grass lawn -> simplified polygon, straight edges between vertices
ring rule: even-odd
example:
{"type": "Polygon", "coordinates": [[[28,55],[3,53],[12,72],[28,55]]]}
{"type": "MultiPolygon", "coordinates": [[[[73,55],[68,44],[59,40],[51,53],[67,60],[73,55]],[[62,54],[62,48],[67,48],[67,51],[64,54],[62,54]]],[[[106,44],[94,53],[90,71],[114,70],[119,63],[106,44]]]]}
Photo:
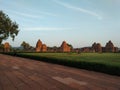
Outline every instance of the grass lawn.
{"type": "Polygon", "coordinates": [[[37,56],[41,57],[52,58],[64,60],[80,61],[90,62],[103,63],[113,65],[120,66],[120,53],[83,53],[79,54],[75,53],[21,53],[21,54],[33,56],[37,56]]]}

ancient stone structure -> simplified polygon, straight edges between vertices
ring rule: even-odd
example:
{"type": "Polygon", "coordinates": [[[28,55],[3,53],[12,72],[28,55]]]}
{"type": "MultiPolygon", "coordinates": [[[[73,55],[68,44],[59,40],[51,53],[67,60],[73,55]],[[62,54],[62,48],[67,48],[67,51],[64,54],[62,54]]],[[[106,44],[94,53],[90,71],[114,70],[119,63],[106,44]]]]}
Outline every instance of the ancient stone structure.
{"type": "Polygon", "coordinates": [[[43,43],[41,50],[42,52],[46,52],[47,50],[47,46],[44,44],[43,43]]]}
{"type": "Polygon", "coordinates": [[[115,52],[115,49],[113,44],[110,40],[107,44],[106,42],[105,51],[106,52],[115,52]]]}
{"type": "Polygon", "coordinates": [[[42,47],[42,41],[40,39],[37,41],[36,48],[36,52],[40,52],[42,47]]]}
{"type": "Polygon", "coordinates": [[[114,47],[114,52],[119,52],[119,48],[118,47],[114,47]]]}
{"type": "Polygon", "coordinates": [[[85,52],[86,53],[91,52],[95,52],[93,48],[89,47],[84,47],[80,49],[81,52],[85,52]]]}
{"type": "Polygon", "coordinates": [[[39,39],[37,42],[36,47],[36,52],[46,52],[47,50],[47,46],[44,44],[41,43],[43,42],[39,39]]]}
{"type": "Polygon", "coordinates": [[[7,41],[4,45],[4,52],[9,52],[10,50],[10,45],[7,41]]]}
{"type": "Polygon", "coordinates": [[[92,45],[92,49],[93,48],[95,52],[102,52],[102,47],[100,43],[96,43],[96,42],[92,45]]]}
{"type": "MultiPolygon", "coordinates": [[[[63,41],[60,47],[55,46],[53,47],[47,47],[44,43],[43,45],[41,40],[38,40],[36,46],[36,52],[47,52],[45,51],[50,52],[99,52],[97,53],[106,52],[118,52],[119,51],[118,47],[114,47],[113,43],[110,41],[108,43],[107,42],[105,47],[102,47],[100,43],[96,43],[96,42],[92,44],[92,47],[85,47],[77,49],[72,49],[72,45],[70,45],[67,43],[65,42],[67,41],[63,41]]],[[[7,49],[5,49],[5,51],[10,51],[7,49]]]]}
{"type": "Polygon", "coordinates": [[[97,46],[96,42],[95,41],[92,45],[92,47],[94,51],[95,53],[97,48],[96,46],[97,46]]]}
{"type": "Polygon", "coordinates": [[[60,48],[62,52],[70,52],[71,51],[71,47],[65,42],[67,41],[63,41],[60,48]]]}
{"type": "Polygon", "coordinates": [[[97,43],[96,47],[97,47],[96,53],[97,52],[102,52],[102,47],[100,43],[97,43]]]}

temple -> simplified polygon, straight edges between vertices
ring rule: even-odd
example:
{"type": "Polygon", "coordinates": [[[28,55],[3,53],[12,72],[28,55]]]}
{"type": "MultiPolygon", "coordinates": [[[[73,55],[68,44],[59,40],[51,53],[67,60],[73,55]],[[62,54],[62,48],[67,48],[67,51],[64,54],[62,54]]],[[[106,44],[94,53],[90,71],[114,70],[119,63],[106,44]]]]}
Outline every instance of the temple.
{"type": "Polygon", "coordinates": [[[71,51],[71,47],[65,42],[67,41],[63,41],[60,47],[61,51],[64,52],[70,52],[71,51]]]}
{"type": "Polygon", "coordinates": [[[10,45],[7,41],[4,45],[4,52],[9,52],[10,50],[10,45]]]}
{"type": "Polygon", "coordinates": [[[115,48],[112,42],[110,40],[107,44],[106,42],[105,51],[108,52],[115,52],[115,48]]]}
{"type": "Polygon", "coordinates": [[[102,47],[100,43],[96,43],[96,42],[92,45],[92,49],[95,51],[93,52],[102,52],[102,47]]]}
{"type": "Polygon", "coordinates": [[[42,52],[46,52],[47,51],[47,47],[46,44],[43,44],[41,50],[42,52]]]}
{"type": "Polygon", "coordinates": [[[82,53],[83,52],[99,52],[97,53],[106,52],[118,52],[119,51],[117,46],[116,48],[113,43],[111,42],[113,41],[108,41],[105,46],[106,47],[102,47],[100,43],[96,43],[96,42],[92,44],[92,47],[84,47],[80,49],[82,53]]]}
{"type": "Polygon", "coordinates": [[[39,39],[36,44],[36,52],[46,52],[47,50],[47,46],[44,44],[41,43],[43,42],[39,39]]]}
{"type": "MultiPolygon", "coordinates": [[[[95,53],[113,52],[111,53],[116,52],[120,52],[120,49],[117,47],[115,47],[111,40],[107,42],[105,46],[103,46],[99,43],[94,42],[91,46],[79,48],[73,48],[71,44],[69,44],[65,41],[63,41],[61,45],[57,47],[58,46],[48,47],[46,46],[48,45],[41,43],[43,42],[39,39],[36,44],[36,45],[35,49],[34,47],[30,50],[28,51],[35,52],[33,51],[38,52],[69,52],[67,53],[72,52],[77,52],[75,53],[85,52],[89,52],[87,53],[91,52],[90,53],[96,52],[95,53]]],[[[5,52],[9,52],[10,50],[10,44],[7,42],[2,45],[4,46],[1,46],[0,51],[3,52],[4,51],[5,52]]]]}

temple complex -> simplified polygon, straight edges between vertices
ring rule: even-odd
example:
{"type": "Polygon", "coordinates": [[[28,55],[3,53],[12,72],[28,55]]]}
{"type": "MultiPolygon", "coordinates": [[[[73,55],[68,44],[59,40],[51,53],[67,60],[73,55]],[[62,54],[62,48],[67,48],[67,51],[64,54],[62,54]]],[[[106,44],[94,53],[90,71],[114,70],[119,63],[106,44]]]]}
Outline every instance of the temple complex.
{"type": "MultiPolygon", "coordinates": [[[[61,46],[57,47],[58,46],[48,47],[46,46],[48,45],[41,43],[43,42],[39,39],[36,44],[36,47],[32,49],[31,48],[31,53],[32,51],[41,52],[78,52],[76,53],[83,52],[89,52],[87,53],[91,52],[89,53],[97,52],[95,53],[110,52],[120,52],[120,50],[117,46],[116,48],[113,43],[111,42],[113,41],[108,41],[105,46],[102,47],[100,43],[96,43],[96,42],[92,44],[92,46],[85,47],[79,48],[73,48],[72,45],[69,44],[65,41],[62,42],[61,46]]],[[[10,50],[10,44],[7,42],[3,44],[4,45],[0,47],[0,51],[3,52],[4,51],[5,52],[9,52],[10,50]]]]}
{"type": "MultiPolygon", "coordinates": [[[[113,44],[110,40],[108,43],[107,42],[105,47],[102,47],[100,43],[96,43],[96,42],[91,45],[93,46],[89,47],[85,47],[78,49],[77,48],[77,52],[99,52],[97,53],[105,52],[118,52],[118,48],[116,46],[115,48],[113,44]]],[[[71,50],[71,48],[69,44],[65,41],[63,41],[60,47],[53,47],[49,48],[51,47],[47,48],[47,47],[44,43],[43,45],[41,40],[38,40],[37,44],[36,45],[36,52],[48,52],[46,51],[51,52],[74,52],[75,51],[76,53],[76,50],[71,50]]]]}
{"type": "Polygon", "coordinates": [[[105,46],[106,47],[102,47],[100,43],[96,43],[96,42],[92,44],[92,47],[84,47],[80,49],[82,53],[83,52],[99,52],[97,53],[106,52],[118,52],[119,51],[118,47],[115,47],[113,43],[110,41],[108,41],[105,46]]]}

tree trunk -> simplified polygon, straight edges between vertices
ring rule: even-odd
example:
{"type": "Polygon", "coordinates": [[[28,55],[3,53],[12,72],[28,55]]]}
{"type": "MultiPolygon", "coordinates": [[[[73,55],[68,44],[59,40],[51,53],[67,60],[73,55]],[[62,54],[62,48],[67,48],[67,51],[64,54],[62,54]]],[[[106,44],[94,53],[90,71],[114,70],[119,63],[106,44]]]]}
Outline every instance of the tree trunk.
{"type": "Polygon", "coordinates": [[[0,46],[2,42],[2,39],[0,39],[0,46]]]}

